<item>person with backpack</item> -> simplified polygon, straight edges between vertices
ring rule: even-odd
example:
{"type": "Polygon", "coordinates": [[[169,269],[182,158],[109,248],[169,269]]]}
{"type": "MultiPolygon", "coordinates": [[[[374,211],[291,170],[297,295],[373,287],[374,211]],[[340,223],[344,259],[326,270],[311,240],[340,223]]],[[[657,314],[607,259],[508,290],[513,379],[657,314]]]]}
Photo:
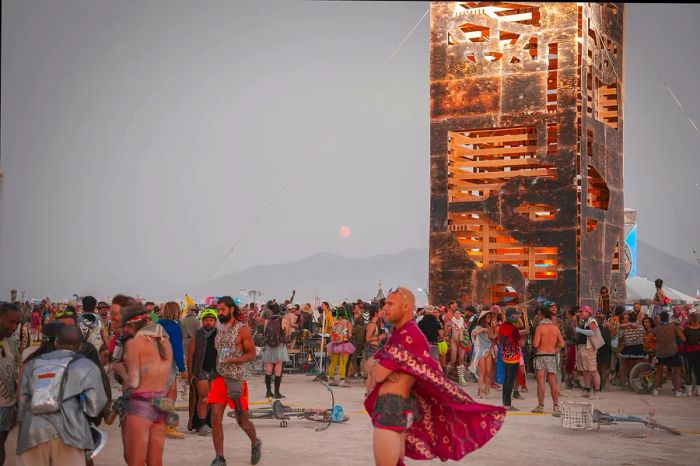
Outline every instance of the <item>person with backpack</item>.
{"type": "Polygon", "coordinates": [[[107,403],[107,396],[104,389],[100,369],[96,364],[78,353],[83,340],[80,330],[73,325],[63,325],[55,341],[56,350],[32,359],[24,367],[19,396],[18,420],[20,424],[17,448],[17,465],[22,466],[39,466],[57,464],[86,465],[85,451],[94,449],[95,445],[90,428],[89,419],[99,415],[107,403]]]}
{"type": "Polygon", "coordinates": [[[289,361],[289,355],[285,344],[284,333],[282,326],[282,320],[280,316],[280,304],[273,302],[269,304],[270,316],[265,325],[264,338],[264,348],[262,358],[265,368],[266,397],[271,398],[280,399],[285,397],[280,392],[283,364],[289,361]],[[275,376],[274,383],[275,390],[274,395],[271,389],[272,383],[273,371],[275,376]]]}
{"type": "Polygon", "coordinates": [[[330,385],[345,387],[349,386],[346,380],[347,366],[350,355],[355,352],[355,348],[353,344],[350,340],[352,336],[352,325],[348,319],[346,314],[347,310],[343,307],[339,307],[334,310],[334,321],[331,332],[331,341],[327,347],[328,352],[331,356],[331,362],[329,366],[329,375],[330,385]],[[335,381],[336,366],[339,370],[340,383],[335,381]]]}

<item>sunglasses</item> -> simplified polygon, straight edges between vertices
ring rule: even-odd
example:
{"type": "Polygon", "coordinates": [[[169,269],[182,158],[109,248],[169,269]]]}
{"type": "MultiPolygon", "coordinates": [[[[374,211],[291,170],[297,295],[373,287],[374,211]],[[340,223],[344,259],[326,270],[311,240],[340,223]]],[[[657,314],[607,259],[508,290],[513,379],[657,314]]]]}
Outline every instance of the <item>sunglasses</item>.
{"type": "Polygon", "coordinates": [[[401,295],[404,299],[410,300],[410,298],[402,287],[397,286],[389,289],[388,294],[395,293],[397,293],[401,295]]]}

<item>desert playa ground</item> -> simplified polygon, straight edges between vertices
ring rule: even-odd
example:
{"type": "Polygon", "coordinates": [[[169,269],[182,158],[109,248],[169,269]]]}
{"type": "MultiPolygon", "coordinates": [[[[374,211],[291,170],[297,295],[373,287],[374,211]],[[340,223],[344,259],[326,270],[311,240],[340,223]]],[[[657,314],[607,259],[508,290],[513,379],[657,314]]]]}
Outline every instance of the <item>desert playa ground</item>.
{"type": "MultiPolygon", "coordinates": [[[[674,398],[669,387],[664,388],[659,397],[642,396],[613,387],[594,402],[595,407],[609,413],[646,416],[649,407],[641,400],[653,402],[657,409],[657,421],[681,430],[683,435],[676,436],[660,430],[653,430],[647,438],[640,438],[648,430],[641,424],[626,424],[600,427],[600,431],[564,430],[559,420],[548,413],[536,415],[529,412],[536,405],[535,380],[528,380],[529,392],[522,395],[526,398],[513,403],[522,411],[509,414],[501,431],[481,449],[465,458],[461,463],[487,465],[526,465],[544,462],[551,465],[636,465],[697,464],[700,447],[700,397],[674,398]]],[[[322,424],[309,421],[292,419],[286,428],[281,428],[276,420],[256,420],[256,428],[264,443],[261,465],[290,466],[295,465],[352,466],[373,464],[370,422],[363,409],[363,388],[359,382],[354,382],[352,387],[333,389],[337,400],[351,419],[346,423],[333,425],[322,433],[314,430],[322,424]]],[[[164,465],[208,465],[214,457],[211,438],[188,433],[184,440],[166,440],[164,465]]],[[[284,378],[282,391],[287,397],[284,402],[292,406],[322,408],[330,406],[330,397],[325,388],[306,375],[289,375],[284,378]]],[[[230,465],[249,464],[250,444],[233,419],[224,417],[226,463],[230,465]]],[[[96,465],[107,466],[124,464],[118,426],[105,426],[110,436],[108,444],[96,460],[96,465]]],[[[264,382],[261,376],[251,378],[252,408],[263,407],[264,382]]],[[[16,429],[8,440],[8,465],[15,464],[16,429]]],[[[566,391],[562,401],[584,401],[577,391],[566,391]]],[[[474,396],[476,388],[473,384],[468,384],[465,389],[474,396]]],[[[491,402],[500,405],[500,392],[496,392],[491,402]]],[[[180,412],[185,424],[187,412],[180,412]]],[[[407,464],[422,464],[408,459],[407,464]]],[[[551,401],[546,402],[547,409],[551,409],[551,401]]],[[[441,464],[437,459],[430,464],[441,464]]]]}

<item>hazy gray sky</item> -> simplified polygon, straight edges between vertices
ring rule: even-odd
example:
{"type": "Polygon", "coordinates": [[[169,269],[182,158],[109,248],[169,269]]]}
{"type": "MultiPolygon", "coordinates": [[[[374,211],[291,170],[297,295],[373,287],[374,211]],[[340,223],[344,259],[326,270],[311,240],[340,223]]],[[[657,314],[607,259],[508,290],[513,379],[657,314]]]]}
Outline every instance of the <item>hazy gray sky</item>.
{"type": "MultiPolygon", "coordinates": [[[[4,1],[2,20],[2,169],[5,173],[2,229],[0,233],[0,297],[12,286],[34,295],[69,296],[72,292],[105,295],[121,291],[159,296],[182,292],[202,282],[316,146],[318,150],[217,272],[216,277],[260,263],[282,263],[326,250],[355,258],[428,246],[429,162],[428,20],[427,16],[386,68],[384,62],[428,8],[428,2],[176,1],[137,2],[96,0],[4,1]],[[343,224],[353,229],[351,237],[343,240],[337,232],[343,224]]],[[[673,255],[694,261],[687,241],[658,176],[660,169],[696,246],[700,247],[698,137],[643,57],[643,50],[654,62],[693,118],[700,121],[700,94],[696,89],[700,74],[700,7],[693,5],[632,5],[627,6],[625,93],[625,191],[627,207],[639,208],[640,238],[673,255]]]]}

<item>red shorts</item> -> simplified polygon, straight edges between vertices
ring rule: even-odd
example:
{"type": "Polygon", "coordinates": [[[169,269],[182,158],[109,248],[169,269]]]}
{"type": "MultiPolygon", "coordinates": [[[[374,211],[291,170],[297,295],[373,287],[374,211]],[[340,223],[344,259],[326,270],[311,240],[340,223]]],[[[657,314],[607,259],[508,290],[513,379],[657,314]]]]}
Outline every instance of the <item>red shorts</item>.
{"type": "Polygon", "coordinates": [[[241,381],[240,396],[236,397],[230,397],[226,384],[223,377],[218,376],[211,382],[208,397],[208,404],[220,404],[227,405],[232,409],[236,409],[236,402],[240,401],[241,408],[243,411],[247,411],[249,406],[249,398],[247,381],[245,380],[241,381]]]}

